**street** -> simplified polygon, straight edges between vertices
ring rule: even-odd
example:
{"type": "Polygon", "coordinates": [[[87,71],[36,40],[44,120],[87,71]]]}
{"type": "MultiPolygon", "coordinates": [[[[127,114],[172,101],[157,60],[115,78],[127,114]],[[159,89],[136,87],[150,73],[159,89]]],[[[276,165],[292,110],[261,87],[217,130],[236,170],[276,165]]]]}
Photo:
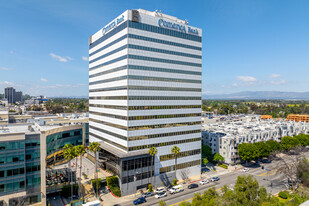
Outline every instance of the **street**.
{"type": "MultiPolygon", "coordinates": [[[[262,164],[260,165],[265,167],[262,170],[261,167],[254,168],[250,167],[248,172],[244,172],[240,169],[234,171],[223,175],[218,175],[221,179],[216,183],[211,182],[205,185],[199,185],[199,187],[194,189],[188,189],[186,184],[184,186],[185,190],[182,192],[171,195],[172,194],[167,194],[167,197],[158,200],[154,197],[147,197],[147,202],[142,205],[158,205],[159,200],[164,200],[168,205],[175,206],[179,204],[184,201],[191,201],[196,192],[202,193],[206,190],[212,187],[215,187],[217,191],[220,191],[224,185],[226,185],[233,189],[236,182],[238,176],[243,175],[251,175],[258,180],[260,186],[264,186],[269,193],[275,194],[284,189],[286,189],[285,185],[287,181],[283,174],[277,174],[276,170],[278,163],[276,160],[271,163],[262,164]]],[[[120,205],[124,206],[133,205],[133,198],[132,201],[128,201],[120,205]]],[[[195,182],[199,184],[199,181],[195,182]]]]}

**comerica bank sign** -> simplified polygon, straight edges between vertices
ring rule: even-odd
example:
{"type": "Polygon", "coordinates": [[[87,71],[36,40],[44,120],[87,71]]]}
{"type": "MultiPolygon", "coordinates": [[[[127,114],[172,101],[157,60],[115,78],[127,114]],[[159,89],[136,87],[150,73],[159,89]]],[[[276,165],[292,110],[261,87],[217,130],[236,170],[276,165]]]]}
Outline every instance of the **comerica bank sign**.
{"type": "Polygon", "coordinates": [[[106,26],[102,29],[102,33],[103,35],[109,31],[117,26],[119,26],[117,25],[124,21],[124,15],[122,15],[122,16],[116,19],[112,22],[106,26]]]}
{"type": "Polygon", "coordinates": [[[166,21],[162,19],[159,19],[158,24],[161,27],[169,28],[175,30],[182,32],[187,33],[187,31],[188,29],[188,33],[194,34],[198,35],[198,30],[190,27],[188,26],[186,30],[186,25],[182,25],[175,23],[166,21]]]}

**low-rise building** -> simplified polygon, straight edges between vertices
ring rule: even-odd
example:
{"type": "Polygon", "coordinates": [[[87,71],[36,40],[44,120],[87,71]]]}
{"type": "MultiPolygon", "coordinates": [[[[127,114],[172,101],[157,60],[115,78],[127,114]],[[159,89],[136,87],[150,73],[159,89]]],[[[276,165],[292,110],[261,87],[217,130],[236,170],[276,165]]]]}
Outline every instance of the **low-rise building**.
{"type": "Polygon", "coordinates": [[[302,133],[309,134],[309,123],[301,122],[297,122],[281,120],[276,120],[270,119],[266,120],[258,119],[254,121],[223,122],[219,122],[211,124],[203,124],[202,138],[203,144],[207,145],[211,147],[213,153],[220,153],[225,159],[225,163],[235,163],[240,160],[238,155],[237,146],[242,143],[251,143],[272,140],[279,141],[280,143],[282,137],[287,136],[294,136],[302,133]]]}
{"type": "Polygon", "coordinates": [[[39,124],[35,121],[31,123],[17,124],[7,124],[0,127],[0,205],[20,205],[31,204],[41,202],[41,205],[46,205],[46,198],[48,194],[59,190],[63,186],[68,183],[68,169],[64,168],[61,170],[53,171],[52,166],[60,163],[64,161],[62,153],[62,149],[65,144],[80,145],[86,145],[89,143],[88,124],[88,118],[83,121],[77,122],[68,122],[53,124],[39,124]],[[59,177],[56,183],[53,178],[56,173],[59,177]]]}

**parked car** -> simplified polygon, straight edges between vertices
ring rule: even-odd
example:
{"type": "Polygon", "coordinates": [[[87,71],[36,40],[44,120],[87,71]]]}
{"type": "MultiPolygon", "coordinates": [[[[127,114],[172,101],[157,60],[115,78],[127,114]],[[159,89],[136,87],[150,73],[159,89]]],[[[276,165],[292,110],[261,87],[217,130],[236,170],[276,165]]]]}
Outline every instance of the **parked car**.
{"type": "Polygon", "coordinates": [[[247,168],[242,169],[243,172],[248,172],[250,170],[247,168]]]}
{"type": "Polygon", "coordinates": [[[170,189],[169,190],[170,194],[174,194],[179,192],[184,191],[183,186],[181,185],[176,185],[178,186],[174,186],[170,189]]]}
{"type": "Polygon", "coordinates": [[[188,184],[188,189],[198,188],[196,187],[198,187],[198,184],[190,184],[189,186],[188,184]]]}
{"type": "Polygon", "coordinates": [[[154,191],[155,194],[158,193],[165,191],[165,188],[163,187],[159,187],[155,189],[157,190],[154,191]]]}
{"type": "Polygon", "coordinates": [[[219,181],[221,179],[218,177],[212,177],[211,180],[211,182],[219,181]]]}
{"type": "Polygon", "coordinates": [[[133,201],[133,204],[136,205],[141,204],[145,202],[147,202],[145,197],[141,197],[133,201]]]}
{"type": "Polygon", "coordinates": [[[271,163],[271,160],[267,159],[263,159],[262,161],[261,159],[262,163],[271,163]]]}
{"type": "Polygon", "coordinates": [[[160,192],[155,195],[155,198],[159,199],[160,198],[167,196],[166,192],[164,191],[162,192],[160,192]]]}
{"type": "Polygon", "coordinates": [[[148,193],[144,193],[143,192],[142,197],[149,197],[154,195],[154,193],[152,192],[146,192],[148,193]]]}
{"type": "Polygon", "coordinates": [[[209,181],[205,179],[205,180],[200,181],[200,184],[203,185],[209,183],[209,181]]]}

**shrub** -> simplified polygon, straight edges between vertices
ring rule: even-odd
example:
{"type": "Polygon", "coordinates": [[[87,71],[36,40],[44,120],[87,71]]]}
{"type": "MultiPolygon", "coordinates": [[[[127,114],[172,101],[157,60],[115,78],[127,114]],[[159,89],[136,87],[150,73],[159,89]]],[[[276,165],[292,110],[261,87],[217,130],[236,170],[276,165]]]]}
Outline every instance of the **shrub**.
{"type": "Polygon", "coordinates": [[[153,188],[151,184],[149,184],[148,187],[149,192],[152,192],[153,190],[153,188]]]}
{"type": "Polygon", "coordinates": [[[106,182],[110,189],[112,193],[116,196],[121,197],[121,191],[118,185],[118,177],[116,176],[110,176],[112,177],[107,177],[106,180],[106,182]]]}
{"type": "Polygon", "coordinates": [[[172,185],[175,186],[177,185],[177,179],[173,179],[173,181],[172,185]]]}
{"type": "Polygon", "coordinates": [[[95,179],[91,180],[91,182],[95,190],[98,188],[99,189],[100,189],[102,180],[99,178],[97,179],[95,179]]]}
{"type": "Polygon", "coordinates": [[[278,193],[280,194],[278,196],[283,199],[287,199],[288,197],[288,196],[287,192],[282,191],[278,193]]]}
{"type": "Polygon", "coordinates": [[[225,169],[228,169],[228,166],[224,164],[221,164],[217,165],[225,169]]]}

